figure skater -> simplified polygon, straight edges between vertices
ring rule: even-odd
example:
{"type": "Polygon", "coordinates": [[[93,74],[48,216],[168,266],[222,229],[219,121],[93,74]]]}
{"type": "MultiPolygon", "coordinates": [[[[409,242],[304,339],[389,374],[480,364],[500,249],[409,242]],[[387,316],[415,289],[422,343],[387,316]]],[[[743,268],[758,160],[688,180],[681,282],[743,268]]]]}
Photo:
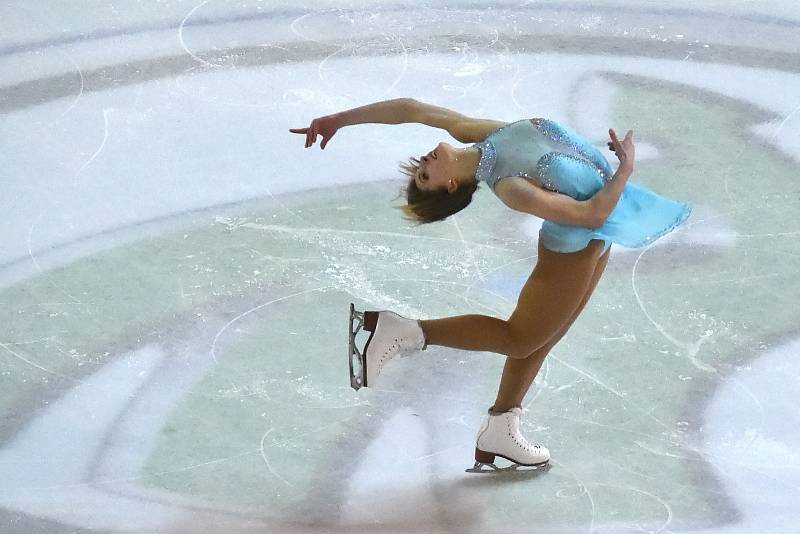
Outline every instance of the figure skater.
{"type": "Polygon", "coordinates": [[[443,220],[468,206],[481,181],[509,208],[543,218],[538,243],[538,256],[534,269],[522,289],[515,309],[508,319],[472,314],[429,320],[411,320],[390,311],[355,311],[351,303],[350,334],[351,385],[355,388],[374,386],[384,366],[398,353],[423,350],[432,345],[498,353],[506,356],[497,395],[476,436],[474,471],[486,466],[498,469],[493,460],[499,455],[519,466],[543,466],[551,459],[547,447],[530,444],[520,432],[521,404],[552,346],[559,342],[587,304],[607,264],[612,243],[634,248],[646,246],[684,222],[692,211],[687,204],[670,200],[628,180],[634,171],[635,151],[632,130],[620,141],[612,128],[608,147],[620,161],[614,172],[603,154],[577,133],[545,117],[510,122],[475,118],[407,98],[379,102],[313,120],[308,128],[290,129],[290,133],[306,134],[305,148],[311,147],[320,135],[322,150],[341,126],[365,123],[420,123],[446,130],[457,142],[474,144],[462,149],[443,142],[419,159],[413,157],[400,169],[409,179],[404,191],[408,203],[401,208],[409,220],[422,224],[443,220]],[[362,328],[371,333],[362,353],[354,344],[355,335],[362,328]]]}

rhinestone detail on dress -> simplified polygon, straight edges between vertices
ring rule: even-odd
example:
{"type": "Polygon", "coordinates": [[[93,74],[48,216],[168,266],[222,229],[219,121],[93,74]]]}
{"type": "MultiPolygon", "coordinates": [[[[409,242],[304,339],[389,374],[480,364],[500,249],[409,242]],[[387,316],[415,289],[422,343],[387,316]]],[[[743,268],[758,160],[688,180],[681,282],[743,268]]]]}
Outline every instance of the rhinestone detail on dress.
{"type": "Polygon", "coordinates": [[[481,154],[476,172],[476,180],[488,183],[496,162],[496,150],[492,142],[487,140],[485,140],[475,145],[481,150],[481,154]]]}
{"type": "Polygon", "coordinates": [[[581,158],[569,154],[558,152],[549,152],[540,158],[537,164],[536,172],[539,179],[544,187],[552,191],[559,191],[551,179],[550,166],[555,159],[570,159],[588,166],[588,162],[581,158]]]}
{"type": "Polygon", "coordinates": [[[512,122],[504,125],[490,133],[485,140],[473,145],[481,150],[481,154],[475,176],[478,181],[483,181],[488,184],[495,166],[496,160],[496,149],[489,137],[493,136],[507,128],[524,121],[524,119],[518,121],[512,122]]]}
{"type": "Polygon", "coordinates": [[[606,170],[607,164],[607,160],[600,161],[597,155],[585,149],[582,144],[577,142],[558,124],[548,119],[536,118],[530,120],[535,128],[555,143],[565,145],[593,164],[599,174],[606,182],[612,178],[606,170]]]}

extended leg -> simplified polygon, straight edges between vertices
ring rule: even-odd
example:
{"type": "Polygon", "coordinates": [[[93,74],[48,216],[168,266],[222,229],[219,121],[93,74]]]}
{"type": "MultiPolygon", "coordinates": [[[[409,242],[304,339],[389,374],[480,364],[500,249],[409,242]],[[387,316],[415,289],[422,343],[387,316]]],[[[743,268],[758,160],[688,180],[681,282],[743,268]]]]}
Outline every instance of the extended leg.
{"type": "Polygon", "coordinates": [[[497,411],[507,411],[516,406],[521,406],[522,401],[538,373],[547,355],[554,345],[558,343],[580,314],[588,302],[602,275],[609,259],[610,251],[606,251],[598,261],[588,288],[578,307],[566,324],[547,344],[534,352],[527,358],[523,359],[507,358],[504,368],[496,400],[493,409],[497,411]]]}
{"type": "Polygon", "coordinates": [[[547,250],[540,241],[538,259],[534,270],[522,290],[515,310],[507,321],[493,317],[473,314],[428,321],[414,321],[389,311],[364,311],[363,316],[363,327],[371,333],[362,354],[354,350],[353,307],[351,303],[349,350],[351,386],[356,389],[373,385],[384,365],[403,349],[417,350],[424,349],[426,345],[441,345],[475,351],[490,351],[504,354],[511,358],[526,359],[534,352],[542,348],[566,327],[581,303],[594,272],[603,242],[594,239],[585,249],[574,253],[558,253],[547,250]]]}
{"type": "Polygon", "coordinates": [[[539,258],[532,274],[522,289],[516,309],[507,321],[494,317],[474,314],[420,321],[428,345],[438,345],[467,350],[496,352],[514,358],[525,359],[533,352],[547,344],[565,325],[578,307],[589,285],[602,245],[601,241],[594,240],[583,250],[569,254],[554,253],[539,245],[539,258]]]}
{"type": "Polygon", "coordinates": [[[444,318],[419,321],[424,332],[427,345],[435,345],[444,346],[466,350],[495,352],[501,354],[507,354],[511,353],[510,335],[507,321],[494,317],[483,315],[471,314],[444,318]]]}

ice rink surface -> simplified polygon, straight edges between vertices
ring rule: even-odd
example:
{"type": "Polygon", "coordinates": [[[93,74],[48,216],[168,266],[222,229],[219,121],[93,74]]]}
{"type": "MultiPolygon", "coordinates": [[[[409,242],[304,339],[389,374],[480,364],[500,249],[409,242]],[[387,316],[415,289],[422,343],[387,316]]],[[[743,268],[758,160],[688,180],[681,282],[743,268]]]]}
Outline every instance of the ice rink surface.
{"type": "Polygon", "coordinates": [[[800,6],[794,1],[349,2],[315,1],[29,2],[10,0],[0,6],[0,457],[0,530],[4,533],[523,532],[562,533],[683,532],[700,533],[800,533],[800,283],[800,6]],[[415,228],[400,217],[401,161],[428,153],[440,140],[462,146],[445,132],[419,124],[367,124],[343,128],[323,151],[287,131],[330,113],[396,97],[410,97],[476,117],[507,121],[546,116],[578,130],[603,149],[608,128],[636,130],[638,164],[632,180],[694,207],[688,223],[645,249],[613,247],[607,271],[581,317],[550,355],[525,401],[522,431],[554,454],[549,471],[470,475],[476,431],[497,390],[503,356],[434,347],[388,366],[379,387],[352,391],[347,374],[347,308],[389,310],[420,319],[475,313],[507,318],[536,260],[538,218],[509,210],[483,186],[469,208],[441,223],[415,228]]]}

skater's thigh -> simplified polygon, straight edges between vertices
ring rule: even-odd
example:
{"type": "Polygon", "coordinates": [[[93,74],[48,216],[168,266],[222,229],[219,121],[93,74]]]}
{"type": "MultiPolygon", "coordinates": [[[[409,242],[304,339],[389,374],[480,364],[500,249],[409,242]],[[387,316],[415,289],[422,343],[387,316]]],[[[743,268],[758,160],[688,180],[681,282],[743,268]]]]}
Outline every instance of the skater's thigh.
{"type": "Polygon", "coordinates": [[[548,250],[540,242],[538,259],[535,268],[522,289],[515,309],[508,321],[510,331],[520,357],[524,357],[542,347],[552,338],[568,325],[572,316],[576,313],[590,288],[605,242],[593,239],[586,248],[574,253],[559,253],[548,250]]]}
{"type": "Polygon", "coordinates": [[[598,260],[594,271],[592,275],[587,289],[577,308],[572,314],[565,324],[543,347],[532,352],[531,356],[537,354],[540,350],[547,349],[547,351],[560,341],[583,310],[590,299],[601,278],[610,257],[610,250],[606,250],[598,260]]]}

